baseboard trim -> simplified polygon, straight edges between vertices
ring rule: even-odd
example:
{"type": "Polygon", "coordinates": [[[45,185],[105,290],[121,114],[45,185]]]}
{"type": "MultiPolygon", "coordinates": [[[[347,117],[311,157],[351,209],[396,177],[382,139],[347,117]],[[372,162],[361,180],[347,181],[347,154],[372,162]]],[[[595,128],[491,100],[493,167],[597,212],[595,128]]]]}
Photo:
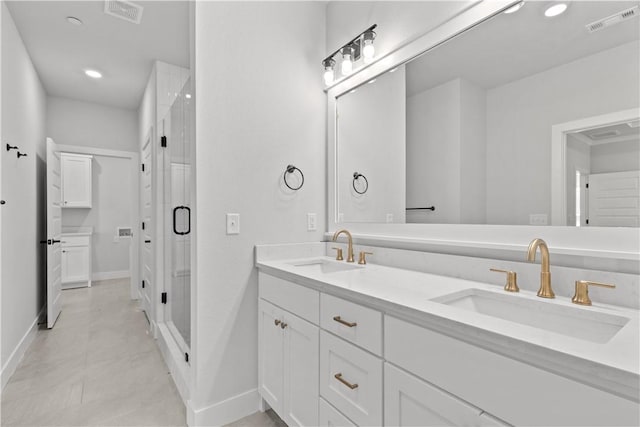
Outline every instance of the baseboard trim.
{"type": "Polygon", "coordinates": [[[92,274],[92,282],[97,281],[115,279],[129,278],[131,276],[131,272],[128,270],[124,270],[120,271],[98,272],[92,274]]]}
{"type": "Polygon", "coordinates": [[[259,411],[260,407],[260,396],[257,388],[232,397],[228,399],[200,409],[193,408],[191,401],[187,402],[187,425],[190,427],[205,426],[222,426],[238,420],[259,411]]]}
{"type": "Polygon", "coordinates": [[[15,371],[18,365],[35,337],[38,327],[38,321],[43,318],[46,304],[40,311],[35,319],[12,353],[0,372],[0,389],[2,391],[15,371]]]}
{"type": "Polygon", "coordinates": [[[174,340],[168,328],[163,322],[158,325],[159,334],[157,342],[165,362],[168,367],[173,380],[185,405],[189,398],[189,388],[190,371],[189,366],[185,361],[184,354],[174,340]]]}

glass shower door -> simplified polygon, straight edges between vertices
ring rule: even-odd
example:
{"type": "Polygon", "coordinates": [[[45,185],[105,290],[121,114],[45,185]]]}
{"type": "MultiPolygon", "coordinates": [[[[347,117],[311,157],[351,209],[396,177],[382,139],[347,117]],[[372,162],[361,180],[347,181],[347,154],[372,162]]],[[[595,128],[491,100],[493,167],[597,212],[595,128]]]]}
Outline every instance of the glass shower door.
{"type": "Polygon", "coordinates": [[[165,289],[167,293],[167,305],[165,309],[165,319],[168,327],[177,343],[185,353],[189,352],[191,337],[191,200],[191,155],[193,131],[193,103],[190,80],[187,80],[182,90],[178,93],[164,122],[164,134],[167,139],[167,146],[165,150],[165,172],[164,176],[165,198],[165,237],[165,281],[165,289]]]}

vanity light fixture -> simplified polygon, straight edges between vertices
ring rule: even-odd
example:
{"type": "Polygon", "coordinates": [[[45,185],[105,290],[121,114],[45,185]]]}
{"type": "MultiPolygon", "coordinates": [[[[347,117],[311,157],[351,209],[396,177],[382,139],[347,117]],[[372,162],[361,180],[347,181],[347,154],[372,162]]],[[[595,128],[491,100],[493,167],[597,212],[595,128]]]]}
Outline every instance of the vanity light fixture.
{"type": "Polygon", "coordinates": [[[326,86],[332,84],[335,78],[335,70],[336,60],[334,59],[339,53],[341,57],[340,69],[343,76],[347,76],[353,72],[354,63],[362,57],[367,65],[373,61],[375,54],[375,49],[373,44],[376,34],[373,30],[378,26],[374,24],[343,45],[338,49],[324,59],[322,63],[324,70],[323,78],[326,86]]]}
{"type": "Polygon", "coordinates": [[[524,1],[520,1],[520,2],[510,7],[504,11],[505,14],[509,14],[514,13],[521,9],[525,2],[524,1]]]}
{"type": "Polygon", "coordinates": [[[102,78],[102,73],[99,72],[99,71],[91,69],[89,69],[84,70],[84,71],[87,76],[92,78],[94,79],[98,79],[102,78]]]}
{"type": "Polygon", "coordinates": [[[554,17],[559,15],[563,13],[567,10],[568,6],[569,5],[565,2],[553,2],[548,5],[544,13],[546,17],[554,17]]]}

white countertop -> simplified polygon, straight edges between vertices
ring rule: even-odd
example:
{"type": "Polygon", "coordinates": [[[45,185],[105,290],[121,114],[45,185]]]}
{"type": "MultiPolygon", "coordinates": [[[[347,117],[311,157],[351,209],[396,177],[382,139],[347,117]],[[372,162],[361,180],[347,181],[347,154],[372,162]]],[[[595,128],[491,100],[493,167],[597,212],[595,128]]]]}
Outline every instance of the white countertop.
{"type": "Polygon", "coordinates": [[[93,234],[93,227],[63,227],[61,233],[64,236],[89,236],[93,234]]]}
{"type": "Polygon", "coordinates": [[[640,340],[639,313],[635,310],[593,302],[593,306],[587,307],[575,305],[568,298],[540,299],[533,292],[507,293],[495,285],[371,264],[353,270],[324,273],[309,268],[293,265],[320,258],[332,262],[338,262],[329,257],[276,260],[258,260],[257,266],[263,272],[325,292],[348,298],[365,305],[371,306],[391,315],[422,324],[433,329],[488,349],[570,378],[617,394],[635,401],[640,401],[640,340]],[[597,343],[435,302],[431,299],[467,289],[479,289],[503,294],[521,301],[529,300],[540,301],[572,310],[581,310],[580,314],[597,316],[610,315],[626,317],[630,320],[606,343],[597,343]]]}

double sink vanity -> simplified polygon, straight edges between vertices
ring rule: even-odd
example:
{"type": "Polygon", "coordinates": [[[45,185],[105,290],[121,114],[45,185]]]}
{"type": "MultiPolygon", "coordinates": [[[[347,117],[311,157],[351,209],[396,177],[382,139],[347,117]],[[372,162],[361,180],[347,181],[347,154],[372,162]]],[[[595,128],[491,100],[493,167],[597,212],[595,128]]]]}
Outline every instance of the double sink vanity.
{"type": "Polygon", "coordinates": [[[289,425],[377,425],[636,425],[640,424],[639,385],[639,320],[637,310],[594,302],[588,307],[587,283],[578,282],[573,302],[565,296],[549,297],[552,283],[539,295],[531,291],[509,292],[495,285],[371,263],[361,254],[360,262],[346,262],[355,258],[350,240],[344,261],[325,255],[336,246],[333,242],[258,246],[256,252],[259,280],[259,391],[263,399],[289,425]]]}

